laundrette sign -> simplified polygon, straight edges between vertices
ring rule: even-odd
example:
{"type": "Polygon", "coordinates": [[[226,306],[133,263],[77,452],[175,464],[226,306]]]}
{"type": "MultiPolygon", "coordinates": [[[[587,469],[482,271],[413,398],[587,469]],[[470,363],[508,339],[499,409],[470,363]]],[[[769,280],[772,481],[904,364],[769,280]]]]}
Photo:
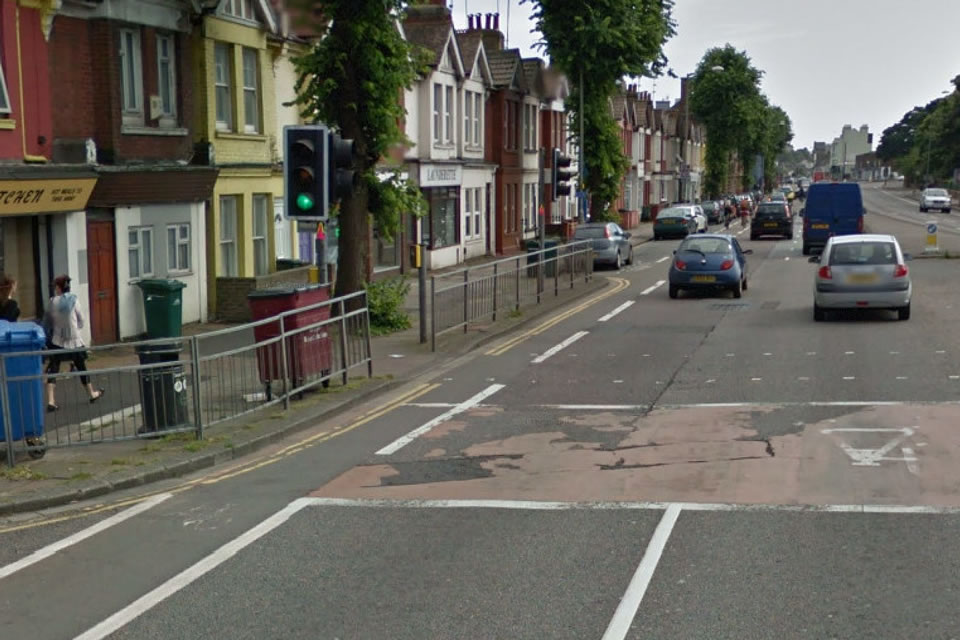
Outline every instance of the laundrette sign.
{"type": "Polygon", "coordinates": [[[462,165],[446,165],[426,164],[420,166],[420,187],[427,187],[459,186],[462,182],[462,165]]]}
{"type": "Polygon", "coordinates": [[[11,215],[73,211],[84,210],[97,180],[96,178],[77,178],[75,179],[25,180],[0,180],[0,216],[11,215]]]}

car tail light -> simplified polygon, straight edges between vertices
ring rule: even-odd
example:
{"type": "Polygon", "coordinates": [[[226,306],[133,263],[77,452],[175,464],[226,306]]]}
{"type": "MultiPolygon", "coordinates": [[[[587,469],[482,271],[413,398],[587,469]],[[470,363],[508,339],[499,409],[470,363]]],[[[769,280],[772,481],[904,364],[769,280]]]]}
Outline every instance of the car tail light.
{"type": "Polygon", "coordinates": [[[721,265],[721,270],[728,270],[732,268],[734,264],[734,260],[725,260],[721,265]]]}
{"type": "Polygon", "coordinates": [[[686,262],[683,261],[679,259],[675,259],[675,265],[678,270],[685,270],[686,266],[686,262]]]}
{"type": "Polygon", "coordinates": [[[822,279],[832,279],[832,272],[830,266],[821,266],[818,272],[818,277],[822,279]]]}
{"type": "Polygon", "coordinates": [[[609,227],[605,227],[605,237],[606,239],[610,239],[611,237],[610,229],[609,227]]]}
{"type": "Polygon", "coordinates": [[[907,276],[909,272],[907,267],[903,264],[897,264],[895,268],[894,275],[895,278],[899,278],[907,276]]]}
{"type": "Polygon", "coordinates": [[[864,220],[862,216],[861,215],[858,219],[858,233],[862,233],[864,229],[864,220]]]}

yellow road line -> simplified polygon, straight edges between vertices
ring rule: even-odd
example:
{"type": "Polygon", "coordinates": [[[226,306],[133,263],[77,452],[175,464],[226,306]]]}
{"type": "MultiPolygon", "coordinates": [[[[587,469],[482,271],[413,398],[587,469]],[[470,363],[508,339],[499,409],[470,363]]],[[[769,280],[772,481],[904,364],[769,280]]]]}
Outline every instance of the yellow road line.
{"type": "Polygon", "coordinates": [[[552,327],[601,301],[622,291],[630,286],[630,282],[622,278],[608,277],[610,281],[616,283],[613,288],[594,297],[556,316],[532,329],[528,330],[485,352],[485,355],[498,356],[504,353],[518,344],[531,337],[544,332],[552,327]]]}
{"type": "Polygon", "coordinates": [[[340,429],[313,434],[292,445],[288,446],[260,461],[243,463],[185,482],[173,488],[155,491],[132,498],[120,500],[112,503],[96,505],[67,515],[1,528],[0,534],[10,533],[73,520],[133,505],[161,493],[179,494],[199,485],[208,485],[247,473],[274,463],[309,447],[327,441],[344,434],[387,414],[397,408],[441,386],[440,383],[422,383],[396,399],[364,414],[354,422],[340,429]]]}

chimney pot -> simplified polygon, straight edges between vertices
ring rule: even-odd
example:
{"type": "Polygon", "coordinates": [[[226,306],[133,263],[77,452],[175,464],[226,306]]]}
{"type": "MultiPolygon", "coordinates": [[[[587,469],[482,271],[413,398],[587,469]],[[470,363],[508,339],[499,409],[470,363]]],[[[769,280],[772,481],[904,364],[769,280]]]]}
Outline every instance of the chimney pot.
{"type": "Polygon", "coordinates": [[[468,16],[468,30],[472,31],[473,30],[474,30],[475,25],[475,21],[474,23],[475,18],[473,14],[469,15],[468,16]]]}
{"type": "Polygon", "coordinates": [[[499,13],[495,13],[493,17],[493,29],[499,31],[499,25],[500,15],[499,13]]]}

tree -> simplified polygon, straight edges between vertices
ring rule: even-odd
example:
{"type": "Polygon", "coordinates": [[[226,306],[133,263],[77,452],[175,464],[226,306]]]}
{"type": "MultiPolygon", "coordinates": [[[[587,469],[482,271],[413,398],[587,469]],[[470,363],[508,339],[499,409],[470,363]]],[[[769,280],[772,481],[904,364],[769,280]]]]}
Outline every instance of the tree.
{"type": "Polygon", "coordinates": [[[935,100],[922,107],[915,107],[905,114],[898,123],[892,125],[884,130],[876,152],[878,159],[893,162],[907,155],[915,142],[917,127],[934,109],[939,101],[935,100]]]}
{"type": "Polygon", "coordinates": [[[591,218],[598,221],[610,216],[609,205],[619,195],[622,178],[629,166],[624,154],[616,123],[611,114],[609,101],[618,89],[616,83],[626,76],[652,76],[662,72],[666,64],[663,47],[676,30],[672,16],[673,0],[521,0],[532,4],[535,27],[544,36],[539,46],[546,51],[552,62],[568,75],[572,89],[566,108],[573,114],[572,132],[578,139],[582,118],[585,140],[578,140],[583,150],[585,166],[585,185],[591,196],[591,218]]]}
{"type": "MultiPolygon", "coordinates": [[[[307,53],[294,59],[298,76],[296,102],[307,121],[322,122],[337,129],[343,137],[356,142],[352,167],[359,176],[357,187],[340,202],[338,217],[340,231],[337,282],[338,296],[363,290],[367,279],[371,213],[384,233],[395,233],[402,212],[420,213],[420,195],[415,186],[399,178],[397,169],[387,180],[377,176],[377,166],[395,148],[408,143],[400,124],[406,112],[399,98],[403,90],[411,87],[424,67],[424,56],[405,40],[397,27],[405,4],[402,0],[323,0],[323,16],[315,27],[318,37],[307,53]]],[[[303,16],[316,15],[315,3],[300,0],[303,16]]]]}

